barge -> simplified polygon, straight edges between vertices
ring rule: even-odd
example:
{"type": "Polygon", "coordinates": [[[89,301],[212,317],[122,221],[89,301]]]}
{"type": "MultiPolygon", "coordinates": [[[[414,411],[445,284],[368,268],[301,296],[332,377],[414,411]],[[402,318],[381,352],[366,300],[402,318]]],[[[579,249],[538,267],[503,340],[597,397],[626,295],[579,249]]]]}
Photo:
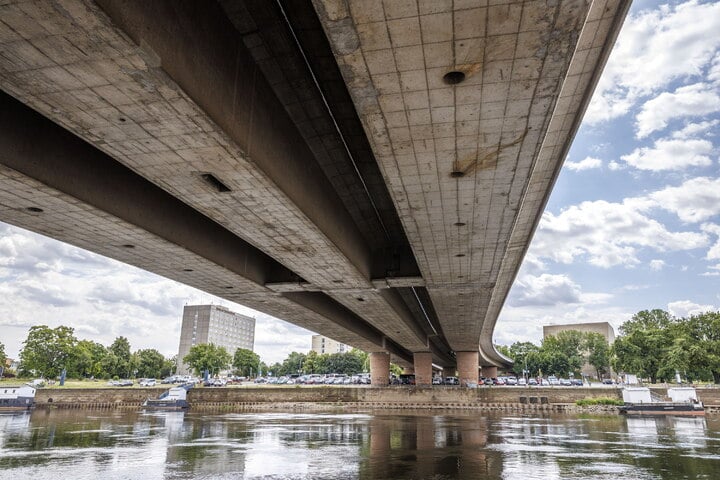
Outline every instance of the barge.
{"type": "Polygon", "coordinates": [[[620,409],[620,413],[628,415],[669,415],[692,416],[705,416],[705,410],[702,402],[698,401],[695,389],[691,387],[683,387],[669,388],[667,391],[668,401],[655,395],[646,387],[627,387],[623,389],[623,398],[624,404],[620,409]]]}
{"type": "Polygon", "coordinates": [[[30,385],[8,386],[10,385],[0,387],[0,411],[18,411],[29,410],[34,406],[36,389],[30,385]]]}

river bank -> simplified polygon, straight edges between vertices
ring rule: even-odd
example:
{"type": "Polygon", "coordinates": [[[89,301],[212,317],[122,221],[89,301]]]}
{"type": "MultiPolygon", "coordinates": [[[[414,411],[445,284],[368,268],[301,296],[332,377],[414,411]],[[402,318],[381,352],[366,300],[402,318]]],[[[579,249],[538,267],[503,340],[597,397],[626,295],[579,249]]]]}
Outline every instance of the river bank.
{"type": "MultiPolygon", "coordinates": [[[[589,399],[622,399],[621,390],[617,388],[569,387],[529,388],[517,387],[483,388],[471,389],[456,387],[366,387],[300,386],[288,387],[241,386],[216,388],[199,387],[190,390],[187,397],[193,409],[218,409],[230,411],[257,410],[317,410],[338,409],[351,411],[380,408],[387,409],[474,409],[478,410],[604,412],[616,412],[618,407],[602,405],[577,406],[575,401],[589,399]]],[[[36,408],[138,408],[148,397],[155,397],[164,391],[164,387],[144,388],[131,388],[110,387],[106,388],[40,388],[36,393],[36,408]]],[[[720,411],[720,388],[697,388],[699,399],[707,406],[709,412],[720,411]]],[[[665,389],[657,387],[657,393],[664,394],[665,389]]]]}

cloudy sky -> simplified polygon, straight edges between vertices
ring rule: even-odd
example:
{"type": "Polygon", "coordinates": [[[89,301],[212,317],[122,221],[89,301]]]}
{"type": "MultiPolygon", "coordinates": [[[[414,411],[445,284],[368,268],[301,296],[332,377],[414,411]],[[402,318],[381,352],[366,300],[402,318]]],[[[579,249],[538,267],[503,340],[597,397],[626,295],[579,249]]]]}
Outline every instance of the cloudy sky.
{"type": "MultiPolygon", "coordinates": [[[[550,200],[528,254],[496,327],[495,342],[540,341],[543,324],[606,321],[617,327],[639,309],[662,308],[681,316],[720,308],[720,175],[718,149],[720,118],[720,2],[691,1],[662,4],[652,0],[635,0],[550,200]]],[[[9,356],[17,356],[31,324],[74,326],[77,336],[109,344],[120,334],[129,338],[133,349],[156,348],[166,355],[176,354],[183,304],[216,303],[257,317],[255,349],[266,362],[280,361],[292,351],[309,351],[311,332],[154,275],[11,226],[0,224],[0,338],[9,356]]]]}

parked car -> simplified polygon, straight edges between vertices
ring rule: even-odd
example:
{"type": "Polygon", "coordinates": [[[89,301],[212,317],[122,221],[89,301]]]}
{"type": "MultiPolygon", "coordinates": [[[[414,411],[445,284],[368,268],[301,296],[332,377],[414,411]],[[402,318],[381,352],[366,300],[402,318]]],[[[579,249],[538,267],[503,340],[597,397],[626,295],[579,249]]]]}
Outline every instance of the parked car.
{"type": "Polygon", "coordinates": [[[550,375],[547,379],[549,385],[554,385],[552,386],[560,385],[560,382],[556,376],[552,375],[550,375]]]}
{"type": "Polygon", "coordinates": [[[117,386],[123,387],[132,386],[134,385],[134,382],[132,380],[128,379],[121,379],[123,380],[119,380],[117,386]]]}
{"type": "Polygon", "coordinates": [[[530,378],[527,380],[527,384],[530,386],[537,386],[538,384],[537,380],[534,378],[530,378]]]}
{"type": "Polygon", "coordinates": [[[612,379],[608,378],[606,378],[602,380],[602,384],[609,385],[614,385],[615,383],[612,379]]]}
{"type": "Polygon", "coordinates": [[[450,377],[446,377],[444,383],[446,385],[459,385],[459,381],[457,377],[451,376],[450,377]]]}
{"type": "Polygon", "coordinates": [[[563,378],[559,379],[559,384],[562,386],[571,386],[572,384],[572,382],[568,379],[563,378]]]}
{"type": "Polygon", "coordinates": [[[443,380],[442,377],[436,376],[437,377],[433,377],[432,382],[433,385],[441,385],[443,384],[443,380]]]}
{"type": "Polygon", "coordinates": [[[513,376],[510,376],[506,378],[506,385],[508,385],[513,386],[518,385],[518,380],[517,378],[513,376]]]}
{"type": "Polygon", "coordinates": [[[525,378],[521,377],[522,378],[517,379],[517,385],[520,386],[526,386],[527,384],[527,382],[525,378]]]}
{"type": "Polygon", "coordinates": [[[583,386],[583,380],[581,379],[572,379],[571,381],[571,385],[576,386],[583,386]]]}
{"type": "Polygon", "coordinates": [[[147,378],[140,381],[140,386],[150,387],[156,385],[156,379],[152,378],[147,378]]]}
{"type": "Polygon", "coordinates": [[[416,379],[414,374],[400,374],[398,378],[398,383],[401,385],[415,385],[416,383],[416,379]]]}

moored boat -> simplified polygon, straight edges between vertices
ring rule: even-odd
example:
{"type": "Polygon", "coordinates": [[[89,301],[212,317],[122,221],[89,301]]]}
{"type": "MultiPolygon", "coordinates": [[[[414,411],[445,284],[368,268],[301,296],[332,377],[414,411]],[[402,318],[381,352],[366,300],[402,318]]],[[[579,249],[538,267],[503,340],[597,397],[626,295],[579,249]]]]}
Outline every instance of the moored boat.
{"type": "Polygon", "coordinates": [[[705,416],[705,410],[702,402],[698,401],[695,389],[691,387],[683,387],[669,388],[667,391],[668,401],[655,395],[646,387],[627,387],[623,389],[623,398],[624,404],[620,409],[620,413],[631,415],[668,415],[701,416],[705,416]]]}
{"type": "Polygon", "coordinates": [[[0,387],[0,411],[12,411],[29,410],[34,406],[36,389],[30,385],[8,386],[10,385],[0,387]]]}
{"type": "Polygon", "coordinates": [[[189,383],[171,388],[155,399],[147,399],[142,405],[144,409],[163,410],[183,410],[189,408],[189,404],[187,401],[187,392],[193,385],[189,383]]]}

